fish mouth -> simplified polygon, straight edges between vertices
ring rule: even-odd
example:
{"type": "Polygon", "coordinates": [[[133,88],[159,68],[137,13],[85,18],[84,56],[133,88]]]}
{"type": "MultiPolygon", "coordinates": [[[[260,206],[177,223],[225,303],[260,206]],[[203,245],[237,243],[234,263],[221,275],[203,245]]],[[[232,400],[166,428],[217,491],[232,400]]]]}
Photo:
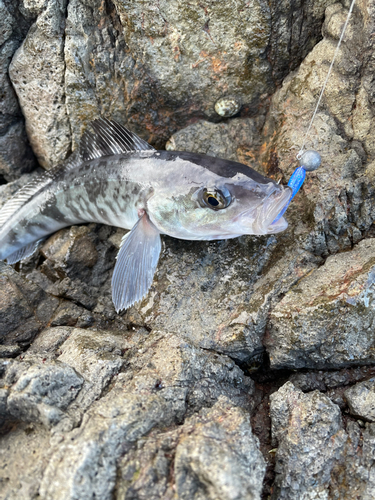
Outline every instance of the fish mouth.
{"type": "Polygon", "coordinates": [[[269,234],[282,231],[287,228],[287,223],[283,217],[275,222],[275,220],[280,213],[286,206],[291,198],[292,192],[291,188],[286,187],[280,192],[275,192],[265,199],[262,204],[258,208],[256,217],[254,223],[254,228],[255,234],[269,234]]]}

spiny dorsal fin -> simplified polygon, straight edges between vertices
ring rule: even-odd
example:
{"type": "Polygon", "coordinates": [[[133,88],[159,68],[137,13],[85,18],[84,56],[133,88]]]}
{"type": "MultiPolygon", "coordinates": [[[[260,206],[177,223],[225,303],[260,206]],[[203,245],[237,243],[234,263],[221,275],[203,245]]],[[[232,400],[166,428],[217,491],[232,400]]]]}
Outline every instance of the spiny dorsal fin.
{"type": "Polygon", "coordinates": [[[94,133],[86,130],[82,137],[80,144],[80,153],[83,160],[86,161],[96,159],[105,156],[138,151],[145,151],[154,150],[154,148],[135,134],[116,122],[104,118],[100,118],[90,123],[94,133]]]}

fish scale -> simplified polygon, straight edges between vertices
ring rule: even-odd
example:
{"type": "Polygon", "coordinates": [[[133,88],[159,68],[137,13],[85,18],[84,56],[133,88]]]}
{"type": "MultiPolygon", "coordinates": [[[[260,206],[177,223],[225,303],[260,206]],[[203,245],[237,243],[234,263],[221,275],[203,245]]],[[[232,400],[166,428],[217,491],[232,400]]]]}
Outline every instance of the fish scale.
{"type": "Polygon", "coordinates": [[[0,259],[13,263],[32,254],[41,240],[63,227],[86,222],[103,223],[131,230],[122,241],[112,278],[112,298],[117,311],[127,308],[144,297],[151,285],[161,250],[160,234],[188,240],[209,240],[233,238],[243,234],[270,234],[280,232],[288,226],[283,216],[276,221],[276,217],[287,204],[292,192],[290,188],[279,185],[247,166],[239,163],[188,152],[157,151],[133,133],[115,122],[100,118],[92,123],[92,131],[85,132],[80,143],[79,152],[75,152],[65,165],[47,173],[18,192],[0,211],[0,259]]]}

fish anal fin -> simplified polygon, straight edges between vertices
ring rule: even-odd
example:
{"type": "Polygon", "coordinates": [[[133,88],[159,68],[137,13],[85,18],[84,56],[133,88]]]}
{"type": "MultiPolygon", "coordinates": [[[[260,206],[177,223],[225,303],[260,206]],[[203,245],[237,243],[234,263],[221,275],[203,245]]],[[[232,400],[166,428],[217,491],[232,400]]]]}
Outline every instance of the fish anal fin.
{"type": "Polygon", "coordinates": [[[140,301],[147,293],[152,283],[159,258],[161,249],[161,244],[160,233],[150,221],[146,213],[144,213],[137,222],[130,232],[126,234],[122,240],[115,267],[112,279],[112,297],[115,308],[117,312],[128,308],[136,302],[140,301]]]}
{"type": "Polygon", "coordinates": [[[40,245],[45,239],[46,238],[43,238],[35,242],[29,244],[19,250],[8,256],[6,260],[9,265],[15,264],[15,263],[27,258],[34,254],[37,250],[40,245]]]}
{"type": "Polygon", "coordinates": [[[105,156],[140,151],[145,151],[154,150],[154,148],[141,138],[118,123],[104,118],[100,118],[90,123],[93,132],[86,130],[82,137],[80,144],[80,155],[84,161],[96,159],[105,156]]]}

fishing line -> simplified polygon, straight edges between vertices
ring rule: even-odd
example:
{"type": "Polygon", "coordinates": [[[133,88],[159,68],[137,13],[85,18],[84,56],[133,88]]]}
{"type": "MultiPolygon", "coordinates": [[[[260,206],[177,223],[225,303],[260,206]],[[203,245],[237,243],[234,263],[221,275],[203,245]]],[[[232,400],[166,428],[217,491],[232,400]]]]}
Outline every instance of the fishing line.
{"type": "Polygon", "coordinates": [[[296,157],[299,162],[300,166],[296,168],[291,177],[288,184],[292,191],[291,196],[288,202],[281,211],[273,222],[274,223],[278,221],[283,215],[287,209],[291,201],[294,197],[301,187],[305,179],[306,171],[311,171],[315,170],[320,166],[321,160],[320,154],[313,150],[304,151],[305,145],[307,141],[325,90],[337,55],[350,19],[351,14],[356,0],[352,0],[340,37],[325,80],[324,82],[309,125],[303,139],[302,145],[296,157]]]}
{"type": "Polygon", "coordinates": [[[332,60],[325,80],[322,88],[314,111],[308,128],[303,139],[301,148],[296,157],[299,161],[304,153],[304,148],[306,143],[312,126],[322,99],[327,84],[333,68],[334,63],[336,58],[341,44],[346,30],[350,19],[350,17],[356,0],[352,0],[340,37],[332,60]]]}

